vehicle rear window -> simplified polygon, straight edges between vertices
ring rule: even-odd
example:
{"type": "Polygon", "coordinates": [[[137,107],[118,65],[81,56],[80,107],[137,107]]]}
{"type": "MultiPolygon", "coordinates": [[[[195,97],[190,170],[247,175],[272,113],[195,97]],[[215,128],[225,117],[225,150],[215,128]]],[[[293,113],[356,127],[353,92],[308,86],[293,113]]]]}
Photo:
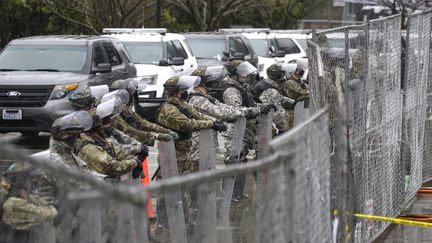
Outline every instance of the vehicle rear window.
{"type": "Polygon", "coordinates": [[[257,55],[259,56],[266,57],[268,56],[269,50],[268,40],[264,39],[249,39],[250,44],[251,42],[252,47],[257,55]]]}
{"type": "Polygon", "coordinates": [[[67,72],[82,72],[86,63],[87,57],[87,46],[41,46],[9,45],[0,55],[0,69],[32,70],[43,69],[55,70],[67,72]]]}
{"type": "Polygon", "coordinates": [[[133,43],[125,42],[123,44],[130,55],[132,59],[135,64],[153,64],[158,65],[163,56],[163,52],[162,43],[160,42],[147,42],[133,43]]]}
{"type": "Polygon", "coordinates": [[[225,40],[223,39],[219,39],[197,38],[192,38],[188,37],[187,41],[192,50],[194,54],[197,58],[215,58],[222,57],[223,55],[223,51],[225,51],[225,40]]]}
{"type": "Polygon", "coordinates": [[[277,38],[279,48],[285,51],[286,54],[297,54],[301,52],[300,50],[295,43],[291,38],[277,38]]]}

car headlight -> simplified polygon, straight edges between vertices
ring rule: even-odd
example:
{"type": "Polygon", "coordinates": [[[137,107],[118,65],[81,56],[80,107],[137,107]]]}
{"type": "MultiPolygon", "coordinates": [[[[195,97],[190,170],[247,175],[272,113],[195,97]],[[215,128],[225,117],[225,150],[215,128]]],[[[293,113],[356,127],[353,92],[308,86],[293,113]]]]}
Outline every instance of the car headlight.
{"type": "MultiPolygon", "coordinates": [[[[147,76],[138,77],[141,78],[140,82],[144,82],[144,81],[149,85],[156,85],[157,81],[157,76],[159,75],[151,75],[147,76]]],[[[138,88],[141,90],[143,89],[138,88]]]]}
{"type": "Polygon", "coordinates": [[[72,83],[74,84],[62,85],[56,85],[53,91],[51,96],[51,100],[61,99],[65,97],[72,91],[78,88],[78,83],[72,83]]]}

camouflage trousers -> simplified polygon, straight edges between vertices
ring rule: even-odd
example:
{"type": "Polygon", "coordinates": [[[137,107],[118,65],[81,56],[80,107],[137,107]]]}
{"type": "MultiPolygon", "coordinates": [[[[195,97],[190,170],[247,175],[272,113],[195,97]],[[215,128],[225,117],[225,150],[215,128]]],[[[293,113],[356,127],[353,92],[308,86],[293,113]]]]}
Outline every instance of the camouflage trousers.
{"type": "Polygon", "coordinates": [[[192,143],[191,139],[187,139],[189,140],[185,140],[177,141],[175,143],[175,147],[176,155],[178,170],[179,175],[187,174],[191,173],[192,169],[191,164],[191,149],[192,143]]]}
{"type": "Polygon", "coordinates": [[[286,110],[285,114],[288,125],[288,129],[287,130],[291,129],[293,127],[294,123],[294,110],[286,110]]]}

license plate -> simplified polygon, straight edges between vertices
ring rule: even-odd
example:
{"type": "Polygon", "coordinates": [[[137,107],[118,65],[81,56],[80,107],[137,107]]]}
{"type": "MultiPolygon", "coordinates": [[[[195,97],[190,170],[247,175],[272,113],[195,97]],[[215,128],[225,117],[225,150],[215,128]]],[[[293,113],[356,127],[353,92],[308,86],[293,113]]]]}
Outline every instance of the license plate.
{"type": "Polygon", "coordinates": [[[18,109],[16,110],[3,110],[3,116],[2,116],[4,120],[22,120],[22,110],[18,109]]]}

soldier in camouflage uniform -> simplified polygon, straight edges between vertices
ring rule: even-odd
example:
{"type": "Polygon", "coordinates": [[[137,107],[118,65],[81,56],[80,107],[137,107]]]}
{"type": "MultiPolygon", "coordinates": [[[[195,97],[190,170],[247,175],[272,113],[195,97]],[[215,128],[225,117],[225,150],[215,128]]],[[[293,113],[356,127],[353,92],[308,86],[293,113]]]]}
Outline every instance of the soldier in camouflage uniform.
{"type": "MultiPolygon", "coordinates": [[[[297,62],[297,67],[294,73],[288,79],[284,84],[283,88],[285,96],[294,100],[298,101],[304,99],[309,98],[309,88],[307,84],[303,82],[302,78],[305,72],[305,66],[303,66],[301,62],[297,62]]],[[[294,106],[285,110],[286,118],[288,125],[288,129],[293,128],[294,118],[294,106]]]]}
{"type": "Polygon", "coordinates": [[[57,216],[57,211],[54,207],[49,205],[44,199],[33,194],[30,192],[31,177],[35,175],[38,176],[40,172],[34,168],[26,164],[18,162],[11,165],[5,173],[1,180],[0,187],[0,214],[1,218],[0,225],[0,242],[30,242],[30,229],[34,226],[52,219],[57,216]]]}
{"type": "Polygon", "coordinates": [[[95,86],[84,88],[86,89],[76,91],[72,93],[69,97],[69,101],[70,101],[72,106],[75,111],[82,110],[90,110],[94,108],[98,103],[102,97],[104,95],[109,92],[109,89],[107,85],[98,85],[100,86],[95,86]]]}
{"type": "Polygon", "coordinates": [[[286,81],[286,78],[295,71],[297,64],[272,64],[267,70],[268,79],[258,82],[253,89],[254,98],[265,104],[273,104],[276,106],[277,110],[274,115],[273,120],[274,124],[275,124],[279,134],[283,133],[289,129],[288,121],[286,119],[285,109],[293,109],[296,103],[294,99],[289,98],[284,95],[283,86],[286,81]]]}
{"type": "MultiPolygon", "coordinates": [[[[165,127],[174,131],[179,135],[179,139],[175,142],[175,146],[178,169],[179,174],[182,175],[187,174],[191,172],[191,159],[190,155],[192,142],[192,132],[202,129],[213,129],[217,131],[221,131],[226,130],[226,126],[223,123],[215,121],[215,119],[201,113],[185,102],[188,98],[188,90],[198,85],[200,81],[200,78],[195,76],[182,76],[181,78],[175,77],[168,79],[164,85],[169,94],[166,102],[161,107],[157,115],[158,122],[165,127]]],[[[167,225],[165,208],[163,199],[159,195],[157,205],[157,212],[159,220],[158,225],[161,229],[167,225]]],[[[185,215],[187,222],[189,219],[188,207],[186,200],[183,200],[185,215]]]]}
{"type": "MultiPolygon", "coordinates": [[[[242,117],[249,119],[255,118],[260,113],[251,108],[244,108],[240,109],[220,102],[208,93],[208,87],[211,87],[213,82],[219,82],[226,77],[227,73],[226,69],[222,66],[213,66],[215,67],[199,68],[192,73],[192,75],[201,77],[201,82],[193,91],[189,96],[189,104],[200,112],[215,118],[223,122],[227,122],[231,123],[242,117]]],[[[194,132],[192,142],[192,151],[191,155],[192,161],[192,171],[199,171],[199,132],[194,132]]],[[[219,152],[217,140],[217,134],[215,134],[215,140],[216,152],[219,152]]]]}
{"type": "MultiPolygon", "coordinates": [[[[51,132],[52,136],[50,140],[50,161],[55,164],[70,169],[80,170],[84,173],[90,173],[87,169],[86,164],[73,153],[73,147],[80,133],[85,132],[92,128],[93,120],[89,112],[81,110],[55,120],[52,126],[51,132]]],[[[77,240],[78,228],[79,226],[76,220],[76,214],[78,210],[78,205],[74,206],[69,205],[64,208],[60,207],[59,210],[59,214],[62,215],[61,219],[56,227],[56,242],[76,242],[77,240]]],[[[59,195],[58,199],[60,202],[68,191],[76,191],[89,189],[88,185],[79,181],[69,178],[65,178],[58,174],[49,174],[50,179],[55,183],[59,195]]],[[[59,203],[60,206],[65,204],[59,203]]]]}
{"type": "Polygon", "coordinates": [[[121,176],[130,172],[138,165],[134,151],[126,149],[114,139],[110,139],[114,130],[111,124],[112,117],[119,114],[123,104],[120,98],[114,98],[102,103],[96,108],[96,114],[100,121],[88,132],[80,135],[80,137],[74,147],[74,153],[87,164],[87,168],[114,179],[120,179],[121,176]]]}
{"type": "MultiPolygon", "coordinates": [[[[229,77],[225,82],[228,87],[223,93],[223,100],[226,105],[242,108],[249,108],[253,110],[255,114],[260,113],[268,113],[270,110],[270,105],[265,105],[259,106],[256,104],[252,94],[250,93],[248,85],[253,82],[256,77],[257,69],[248,62],[244,62],[240,60],[233,60],[226,64],[226,67],[228,71],[229,77]]],[[[250,149],[255,149],[257,152],[257,137],[256,139],[257,131],[258,121],[255,119],[247,121],[247,124],[243,141],[241,156],[241,162],[248,162],[246,157],[250,149]]],[[[248,195],[243,193],[245,178],[244,176],[236,176],[236,184],[234,189],[233,202],[236,202],[242,199],[248,198],[248,195]]],[[[226,164],[230,164],[234,162],[228,161],[230,151],[231,151],[233,137],[235,133],[233,125],[230,125],[228,131],[224,133],[226,154],[225,153],[226,164]]]]}
{"type": "Polygon", "coordinates": [[[112,84],[111,89],[114,90],[123,89],[127,91],[129,95],[129,99],[128,103],[124,106],[120,115],[114,118],[113,125],[117,130],[121,131],[130,136],[145,144],[150,146],[154,145],[154,141],[157,140],[169,141],[171,138],[178,139],[177,133],[156,124],[150,122],[142,118],[142,117],[132,110],[133,104],[134,95],[138,88],[138,84],[132,79],[125,80],[117,80],[112,84]]]}

